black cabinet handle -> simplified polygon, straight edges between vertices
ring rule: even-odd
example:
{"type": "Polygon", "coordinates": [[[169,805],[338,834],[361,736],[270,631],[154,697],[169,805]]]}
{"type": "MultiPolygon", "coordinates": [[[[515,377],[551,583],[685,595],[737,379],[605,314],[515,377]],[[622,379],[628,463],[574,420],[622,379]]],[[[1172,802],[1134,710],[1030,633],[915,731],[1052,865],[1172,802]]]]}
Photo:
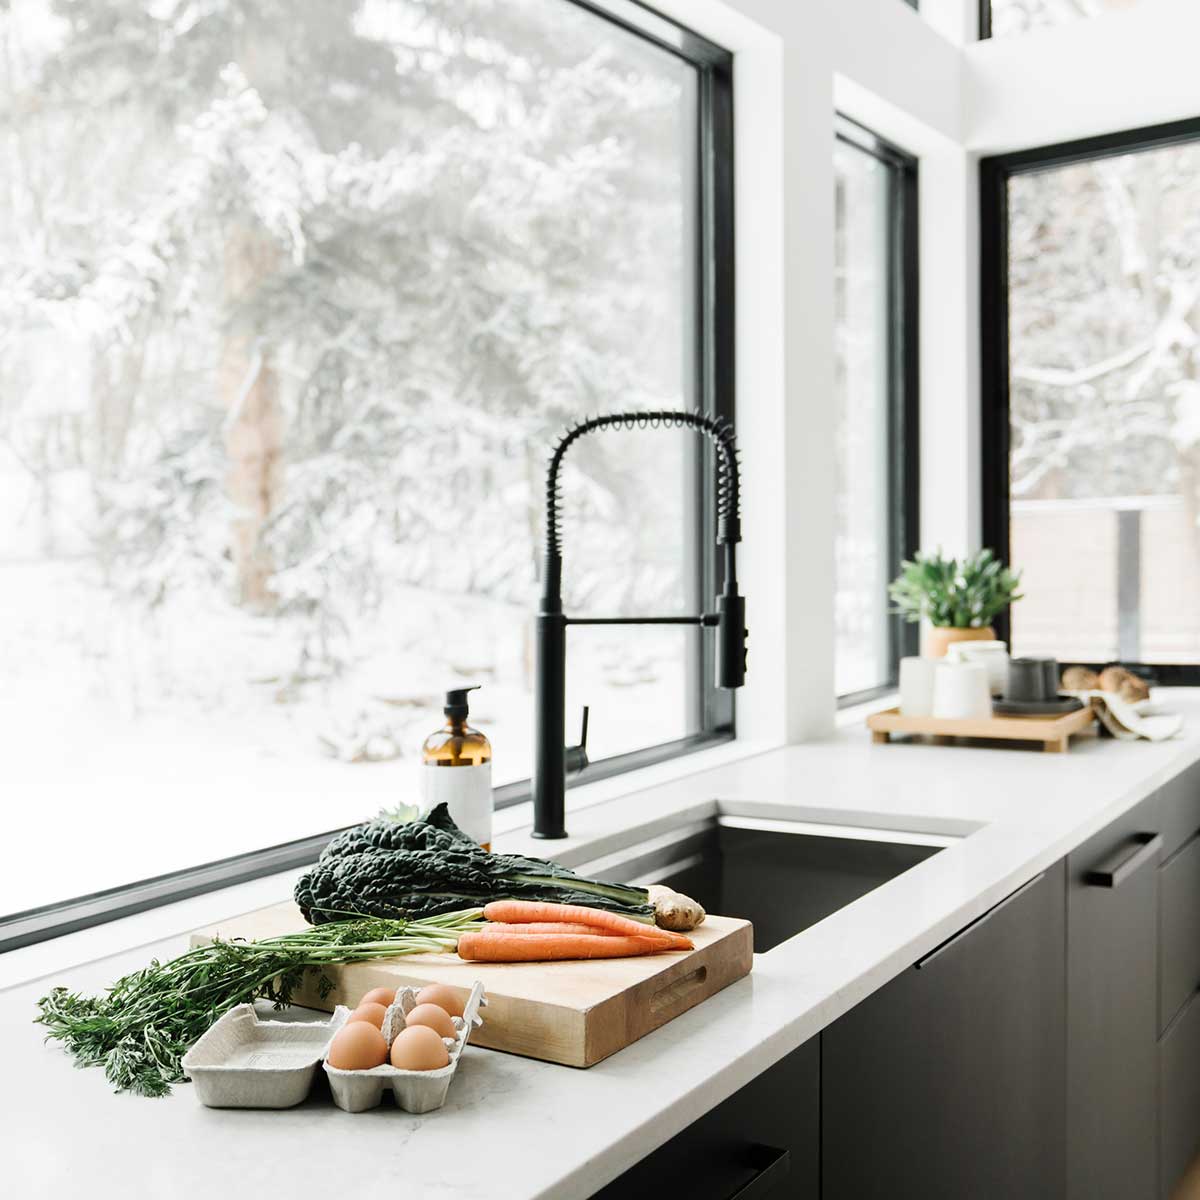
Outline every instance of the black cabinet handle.
{"type": "Polygon", "coordinates": [[[975,930],[1039,883],[1046,877],[1044,871],[1027,882],[972,922],[939,945],[914,964],[915,969],[921,969],[929,965],[968,934],[975,930]]]}
{"type": "Polygon", "coordinates": [[[778,1184],[790,1174],[790,1150],[761,1145],[752,1146],[747,1156],[748,1162],[757,1172],[753,1178],[729,1197],[729,1200],[764,1200],[778,1184]]]}
{"type": "Polygon", "coordinates": [[[1085,883],[1090,886],[1116,888],[1132,876],[1144,865],[1157,859],[1162,849],[1163,840],[1160,834],[1143,833],[1136,835],[1131,844],[1123,847],[1097,866],[1085,873],[1085,883]]]}

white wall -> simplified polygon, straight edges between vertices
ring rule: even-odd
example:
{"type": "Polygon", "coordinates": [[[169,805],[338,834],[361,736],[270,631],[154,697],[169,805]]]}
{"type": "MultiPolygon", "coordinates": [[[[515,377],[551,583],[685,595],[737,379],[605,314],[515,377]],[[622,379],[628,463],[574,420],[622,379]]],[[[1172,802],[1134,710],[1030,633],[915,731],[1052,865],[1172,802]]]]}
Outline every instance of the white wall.
{"type": "Polygon", "coordinates": [[[965,47],[967,145],[979,154],[992,154],[1172,121],[1200,115],[1200,4],[1193,0],[1140,0],[1135,7],[1019,36],[991,39],[965,47]]]}

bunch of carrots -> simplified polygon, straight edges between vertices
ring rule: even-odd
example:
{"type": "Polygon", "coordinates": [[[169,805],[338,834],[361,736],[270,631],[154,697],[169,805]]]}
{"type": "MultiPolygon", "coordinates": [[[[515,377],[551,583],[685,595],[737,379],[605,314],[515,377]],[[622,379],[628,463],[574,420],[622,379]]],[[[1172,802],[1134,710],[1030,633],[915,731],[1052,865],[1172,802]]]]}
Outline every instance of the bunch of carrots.
{"type": "Polygon", "coordinates": [[[460,958],[471,961],[504,963],[625,957],[694,949],[694,944],[688,937],[608,911],[583,906],[515,900],[489,902],[482,911],[487,923],[480,931],[461,934],[456,948],[460,958]]]}

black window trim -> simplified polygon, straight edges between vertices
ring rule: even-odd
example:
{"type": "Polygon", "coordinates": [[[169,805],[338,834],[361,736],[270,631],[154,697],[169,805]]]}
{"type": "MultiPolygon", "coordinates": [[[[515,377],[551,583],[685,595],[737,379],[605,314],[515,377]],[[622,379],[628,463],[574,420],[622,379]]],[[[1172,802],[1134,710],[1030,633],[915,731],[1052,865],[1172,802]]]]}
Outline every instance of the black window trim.
{"type": "MultiPolygon", "coordinates": [[[[733,420],[735,377],[735,305],[733,111],[733,53],[635,0],[565,0],[621,27],[690,63],[698,71],[698,157],[696,307],[698,331],[695,368],[701,406],[706,412],[733,420]]],[[[14,914],[0,916],[0,953],[202,894],[308,865],[340,828],[317,835],[221,859],[14,914]]],[[[697,734],[594,762],[582,777],[567,783],[590,783],[729,741],[735,736],[733,694],[715,689],[711,637],[699,638],[697,734]]],[[[701,596],[719,591],[720,564],[715,545],[715,498],[712,491],[711,449],[703,439],[695,439],[705,468],[695,472],[700,546],[696,549],[694,587],[701,596]]],[[[531,786],[528,779],[495,789],[497,810],[528,801],[531,786]]]]}
{"type": "MultiPolygon", "coordinates": [[[[890,169],[889,284],[889,362],[888,430],[889,454],[888,504],[889,578],[898,574],[901,560],[912,556],[919,547],[919,494],[920,472],[919,445],[919,171],[917,158],[849,117],[837,113],[834,137],[884,162],[890,169]]],[[[876,686],[836,697],[839,709],[871,701],[896,690],[900,658],[918,652],[919,628],[893,613],[889,622],[889,675],[876,686]]]]}
{"type": "MultiPolygon", "coordinates": [[[[1191,118],[980,158],[980,180],[981,448],[982,528],[984,544],[993,548],[1002,561],[1008,562],[1010,549],[1010,419],[1008,289],[1008,180],[1013,176],[1200,140],[1200,118],[1191,118]]],[[[1130,667],[1166,686],[1192,686],[1200,684],[1200,664],[1125,663],[1130,667]]],[[[1007,611],[995,621],[998,638],[1011,641],[1011,623],[1007,611]]],[[[1107,663],[1084,663],[1096,670],[1107,663]]]]}

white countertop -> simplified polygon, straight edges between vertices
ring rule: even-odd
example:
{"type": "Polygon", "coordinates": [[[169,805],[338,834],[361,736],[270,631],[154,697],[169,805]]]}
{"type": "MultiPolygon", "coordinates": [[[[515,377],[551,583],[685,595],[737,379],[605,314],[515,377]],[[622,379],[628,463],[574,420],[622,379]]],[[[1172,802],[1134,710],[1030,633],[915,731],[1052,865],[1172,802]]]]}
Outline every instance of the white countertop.
{"type": "Polygon", "coordinates": [[[874,746],[860,727],[830,741],[771,751],[568,815],[569,841],[535,843],[520,830],[497,837],[497,847],[580,863],[644,839],[680,822],[718,812],[961,836],[948,848],[755,960],[753,974],[586,1072],[469,1047],[444,1109],[420,1118],[390,1108],[349,1115],[324,1102],[276,1112],[204,1110],[184,1084],[165,1101],[113,1095],[100,1070],[80,1070],[31,1023],[37,998],[54,983],[95,991],[129,970],[186,948],[184,933],[0,992],[4,1055],[4,1176],[15,1197],[211,1197],[336,1194],[356,1199],[586,1197],[849,1009],[900,971],[1200,757],[1200,690],[1177,689],[1156,694],[1189,717],[1182,736],[1157,744],[1079,739],[1068,754],[899,744],[874,746]]]}

